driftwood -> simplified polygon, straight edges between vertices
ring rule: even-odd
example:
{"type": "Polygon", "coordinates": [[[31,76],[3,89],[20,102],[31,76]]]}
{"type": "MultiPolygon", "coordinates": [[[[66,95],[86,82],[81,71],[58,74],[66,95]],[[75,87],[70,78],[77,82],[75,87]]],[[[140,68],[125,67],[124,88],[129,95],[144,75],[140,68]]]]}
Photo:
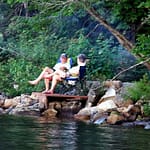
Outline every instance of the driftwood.
{"type": "Polygon", "coordinates": [[[116,79],[119,75],[123,73],[136,67],[143,64],[148,63],[146,62],[150,61],[150,58],[146,59],[145,61],[141,61],[141,62],[130,67],[120,72],[111,79],[112,80],[116,79]]]}

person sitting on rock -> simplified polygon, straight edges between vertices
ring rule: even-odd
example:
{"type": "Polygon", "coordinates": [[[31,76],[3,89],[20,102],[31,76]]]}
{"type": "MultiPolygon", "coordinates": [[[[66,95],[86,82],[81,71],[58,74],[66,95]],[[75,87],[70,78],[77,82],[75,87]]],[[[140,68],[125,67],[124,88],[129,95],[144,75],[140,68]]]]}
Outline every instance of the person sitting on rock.
{"type": "Polygon", "coordinates": [[[81,66],[85,66],[86,64],[86,56],[83,54],[79,54],[77,57],[77,63],[78,65],[73,67],[66,72],[62,77],[62,74],[60,72],[62,71],[58,70],[57,71],[53,73],[53,76],[50,90],[49,90],[43,93],[47,93],[52,94],[54,93],[54,90],[58,82],[63,81],[65,77],[74,76],[78,76],[79,74],[80,65],[81,66]]]}
{"type": "Polygon", "coordinates": [[[43,91],[43,93],[47,92],[49,89],[49,82],[53,80],[53,77],[55,78],[57,77],[54,77],[55,75],[60,74],[58,75],[62,77],[64,76],[65,78],[65,73],[67,69],[68,71],[71,67],[71,66],[70,62],[66,61],[68,60],[67,54],[63,53],[62,53],[60,57],[60,62],[56,64],[55,65],[53,68],[54,69],[47,67],[45,67],[38,77],[34,80],[28,82],[32,85],[36,85],[38,84],[40,80],[44,79],[45,87],[45,91],[43,91]]]}

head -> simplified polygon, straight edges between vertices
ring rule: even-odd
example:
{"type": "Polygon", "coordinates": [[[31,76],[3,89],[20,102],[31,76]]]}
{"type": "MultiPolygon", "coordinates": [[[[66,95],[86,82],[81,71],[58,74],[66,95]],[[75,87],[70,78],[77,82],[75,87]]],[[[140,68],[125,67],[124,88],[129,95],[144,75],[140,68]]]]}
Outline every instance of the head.
{"type": "Polygon", "coordinates": [[[60,57],[60,59],[61,63],[66,63],[68,58],[66,53],[62,53],[60,57]]]}
{"type": "Polygon", "coordinates": [[[78,65],[84,66],[86,63],[86,58],[85,54],[79,54],[77,58],[77,61],[78,65]]]}

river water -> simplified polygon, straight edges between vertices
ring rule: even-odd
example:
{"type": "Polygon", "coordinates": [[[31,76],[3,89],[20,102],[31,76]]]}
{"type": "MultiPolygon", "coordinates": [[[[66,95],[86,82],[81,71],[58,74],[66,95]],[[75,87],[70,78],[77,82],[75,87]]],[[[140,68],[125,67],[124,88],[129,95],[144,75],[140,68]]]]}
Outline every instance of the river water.
{"type": "Polygon", "coordinates": [[[141,127],[130,128],[119,126],[102,126],[93,124],[89,124],[82,122],[72,120],[54,119],[48,120],[44,118],[28,117],[6,116],[0,116],[0,150],[148,150],[150,147],[150,130],[145,130],[141,127]]]}

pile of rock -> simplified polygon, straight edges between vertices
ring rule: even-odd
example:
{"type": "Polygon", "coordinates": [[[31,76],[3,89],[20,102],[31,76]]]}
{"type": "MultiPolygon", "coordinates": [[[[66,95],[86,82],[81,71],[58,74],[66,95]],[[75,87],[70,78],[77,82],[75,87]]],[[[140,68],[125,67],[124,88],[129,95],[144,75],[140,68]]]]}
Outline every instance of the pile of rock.
{"type": "Polygon", "coordinates": [[[82,108],[84,107],[81,102],[81,101],[74,100],[76,101],[71,101],[65,100],[61,101],[56,99],[58,98],[52,99],[52,101],[48,102],[48,98],[43,94],[40,92],[34,92],[30,95],[25,95],[23,94],[20,96],[15,97],[10,99],[5,97],[2,97],[1,95],[0,104],[0,114],[4,114],[23,115],[29,115],[36,116],[55,117],[60,116],[67,117],[71,117],[75,114],[82,108]]]}
{"type": "Polygon", "coordinates": [[[40,115],[39,104],[39,100],[37,99],[33,99],[31,96],[22,94],[21,96],[18,96],[10,99],[5,97],[1,97],[0,102],[0,114],[5,114],[22,115],[40,115]]]}
{"type": "MultiPolygon", "coordinates": [[[[122,96],[125,92],[127,88],[133,86],[132,84],[127,83],[123,83],[120,81],[106,81],[104,84],[104,85],[107,89],[105,93],[100,99],[97,103],[96,106],[92,106],[92,105],[91,101],[95,102],[93,101],[95,100],[88,100],[86,107],[80,110],[75,116],[75,118],[80,120],[87,121],[100,124],[100,123],[115,124],[119,124],[125,122],[134,121],[137,119],[138,115],[141,115],[142,113],[142,106],[140,101],[134,104],[133,103],[131,100],[125,101],[123,100],[123,96],[122,96]]],[[[89,97],[93,97],[92,96],[89,96],[89,97]]],[[[93,96],[94,97],[96,97],[97,96],[93,96]]]]}
{"type": "MultiPolygon", "coordinates": [[[[38,92],[34,92],[30,95],[25,95],[23,94],[14,98],[10,99],[0,94],[0,114],[26,115],[32,115],[41,116],[42,115],[46,117],[55,117],[60,116],[67,117],[74,116],[74,118],[80,120],[94,123],[99,124],[105,123],[110,124],[120,124],[133,126],[132,125],[141,124],[137,123],[137,117],[143,114],[142,105],[142,101],[138,101],[135,105],[131,100],[124,101],[123,96],[127,91],[128,87],[134,86],[132,83],[123,83],[120,81],[105,81],[103,84],[99,82],[95,81],[93,82],[88,82],[87,85],[89,90],[88,94],[88,98],[87,102],[83,104],[81,101],[72,101],[68,100],[58,101],[57,99],[53,99],[53,100],[48,102],[47,97],[43,94],[38,92]],[[133,122],[129,123],[126,122],[133,122]]],[[[150,129],[150,121],[146,122],[145,127],[150,129]]]]}

